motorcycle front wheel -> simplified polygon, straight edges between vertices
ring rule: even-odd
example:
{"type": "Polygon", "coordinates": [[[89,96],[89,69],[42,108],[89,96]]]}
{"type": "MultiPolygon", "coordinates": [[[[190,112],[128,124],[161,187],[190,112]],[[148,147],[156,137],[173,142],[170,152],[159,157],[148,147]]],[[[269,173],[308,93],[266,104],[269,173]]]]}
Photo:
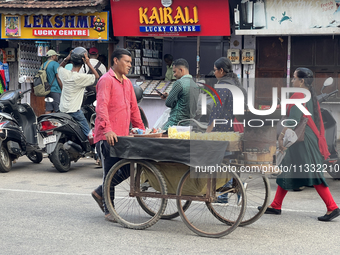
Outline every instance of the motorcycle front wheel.
{"type": "Polygon", "coordinates": [[[68,172],[70,168],[71,161],[70,156],[66,150],[64,150],[63,145],[62,143],[58,143],[55,149],[51,155],[50,158],[51,161],[55,167],[59,172],[68,172]]]}
{"type": "Polygon", "coordinates": [[[0,151],[0,172],[4,173],[9,172],[12,166],[12,161],[6,148],[2,145],[1,144],[0,151]]]}
{"type": "Polygon", "coordinates": [[[27,154],[28,159],[32,161],[34,163],[40,163],[43,159],[43,154],[39,152],[33,151],[27,154]]]}

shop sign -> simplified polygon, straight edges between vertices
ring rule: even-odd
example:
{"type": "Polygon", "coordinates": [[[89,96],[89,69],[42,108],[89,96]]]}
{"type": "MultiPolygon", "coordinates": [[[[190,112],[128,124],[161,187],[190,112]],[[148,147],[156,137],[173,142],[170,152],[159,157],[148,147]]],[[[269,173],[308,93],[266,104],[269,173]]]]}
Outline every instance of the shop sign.
{"type": "Polygon", "coordinates": [[[153,7],[150,12],[148,8],[139,7],[139,16],[140,24],[146,24],[151,26],[140,26],[140,32],[152,33],[155,32],[165,32],[169,33],[180,32],[201,32],[201,25],[189,25],[192,24],[197,24],[199,20],[198,15],[197,6],[194,6],[192,12],[194,17],[190,17],[189,7],[185,7],[183,12],[181,5],[176,8],[176,12],[173,12],[172,7],[161,7],[159,8],[153,7]],[[177,24],[181,21],[184,25],[180,26],[172,25],[177,24]],[[152,26],[153,24],[157,24],[156,26],[152,26]]]}
{"type": "Polygon", "coordinates": [[[146,1],[142,2],[138,0],[111,0],[111,6],[114,34],[116,36],[230,36],[229,5],[228,1],[224,0],[215,0],[213,5],[205,0],[192,0],[182,1],[178,0],[174,1],[158,0],[146,1]]]}
{"type": "Polygon", "coordinates": [[[324,34],[330,34],[339,33],[340,21],[340,0],[259,0],[255,1],[245,0],[236,0],[234,4],[234,15],[236,27],[235,33],[238,35],[278,35],[287,34],[291,35],[324,34]]]}
{"type": "Polygon", "coordinates": [[[6,24],[5,28],[1,32],[1,38],[12,39],[33,39],[59,40],[63,39],[76,40],[108,40],[108,12],[98,12],[96,13],[86,14],[64,15],[24,15],[20,16],[10,15],[1,15],[2,21],[6,24]]]}

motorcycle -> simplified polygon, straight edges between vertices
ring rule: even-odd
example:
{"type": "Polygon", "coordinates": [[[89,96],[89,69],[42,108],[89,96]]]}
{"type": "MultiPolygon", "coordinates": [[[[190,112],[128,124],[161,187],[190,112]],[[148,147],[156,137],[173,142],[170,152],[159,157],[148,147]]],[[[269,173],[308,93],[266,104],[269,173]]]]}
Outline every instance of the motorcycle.
{"type": "Polygon", "coordinates": [[[93,91],[87,91],[89,92],[85,92],[83,100],[82,108],[81,108],[88,123],[90,128],[94,128],[93,115],[97,114],[96,113],[95,109],[96,103],[96,93],[93,91]]]}
{"type": "MultiPolygon", "coordinates": [[[[336,121],[329,110],[325,108],[320,107],[324,125],[325,131],[325,136],[328,147],[330,154],[329,158],[324,161],[324,164],[328,165],[327,170],[328,172],[333,178],[338,179],[340,178],[340,162],[339,157],[336,146],[337,136],[337,125],[336,121]]],[[[333,78],[330,77],[326,79],[321,90],[321,94],[317,96],[317,99],[320,104],[327,101],[327,100],[338,92],[338,89],[329,93],[323,93],[323,90],[328,86],[333,85],[333,78]]]]}
{"type": "MultiPolygon", "coordinates": [[[[86,137],[78,124],[68,113],[54,113],[42,115],[38,118],[38,131],[42,136],[46,152],[50,160],[59,172],[68,172],[72,161],[77,162],[82,157],[95,157],[93,141],[93,136],[86,137]]],[[[93,92],[85,92],[82,109],[90,127],[92,115],[95,115],[95,106],[93,100],[88,101],[87,99],[95,93],[93,92]]]]}
{"type": "Polygon", "coordinates": [[[12,162],[20,157],[25,155],[34,163],[40,163],[43,158],[43,152],[39,146],[39,142],[41,139],[38,134],[37,129],[37,118],[32,108],[29,104],[19,102],[30,89],[23,92],[19,89],[17,90],[7,91],[0,96],[0,172],[9,172],[12,166],[12,162]]]}

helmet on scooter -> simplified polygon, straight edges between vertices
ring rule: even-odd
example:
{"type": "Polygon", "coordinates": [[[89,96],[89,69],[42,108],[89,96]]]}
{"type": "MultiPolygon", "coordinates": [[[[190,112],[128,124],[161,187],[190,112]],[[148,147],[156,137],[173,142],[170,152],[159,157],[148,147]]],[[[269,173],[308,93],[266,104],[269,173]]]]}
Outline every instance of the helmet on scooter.
{"type": "Polygon", "coordinates": [[[142,88],[138,85],[133,85],[134,91],[136,96],[137,102],[138,103],[142,100],[143,96],[143,92],[142,88]]]}
{"type": "Polygon", "coordinates": [[[73,62],[75,64],[83,64],[83,58],[85,58],[85,53],[87,53],[87,50],[85,48],[81,47],[76,47],[71,53],[70,59],[71,57],[71,62],[73,62]]]}

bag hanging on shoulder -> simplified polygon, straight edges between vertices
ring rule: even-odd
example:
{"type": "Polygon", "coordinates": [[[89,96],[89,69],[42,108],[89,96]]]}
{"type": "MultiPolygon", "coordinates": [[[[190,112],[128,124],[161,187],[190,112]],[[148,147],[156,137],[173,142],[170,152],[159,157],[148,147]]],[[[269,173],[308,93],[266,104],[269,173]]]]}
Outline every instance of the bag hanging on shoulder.
{"type": "MultiPolygon", "coordinates": [[[[96,79],[94,83],[94,84],[91,85],[86,88],[87,91],[92,91],[96,93],[96,85],[99,79],[96,79]]],[[[97,72],[100,78],[102,75],[102,74],[100,70],[99,69],[100,64],[101,66],[101,62],[97,61],[99,62],[94,66],[94,68],[97,72]]],[[[86,73],[89,74],[93,74],[91,70],[90,70],[86,73]]]]}
{"type": "MultiPolygon", "coordinates": [[[[304,141],[305,128],[308,121],[308,118],[302,115],[300,121],[293,131],[295,132],[298,138],[296,142],[300,142],[304,141]]],[[[287,119],[287,116],[283,116],[279,122],[277,124],[277,138],[278,138],[284,127],[283,128],[282,124],[281,124],[283,120],[287,119]]]]}
{"type": "Polygon", "coordinates": [[[46,64],[45,68],[42,66],[45,64],[42,64],[40,69],[38,72],[35,76],[33,82],[34,90],[34,94],[38,97],[43,97],[47,96],[50,92],[51,90],[51,86],[53,83],[55,79],[55,76],[51,84],[48,82],[46,70],[49,64],[52,60],[49,60],[46,64]]]}

